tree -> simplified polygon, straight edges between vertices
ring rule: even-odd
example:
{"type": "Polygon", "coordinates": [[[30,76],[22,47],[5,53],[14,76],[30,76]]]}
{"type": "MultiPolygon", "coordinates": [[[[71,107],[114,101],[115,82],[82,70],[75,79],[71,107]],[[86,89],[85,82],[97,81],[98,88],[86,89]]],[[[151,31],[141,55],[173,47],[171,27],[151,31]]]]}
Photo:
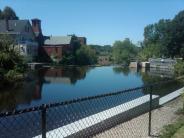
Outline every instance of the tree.
{"type": "Polygon", "coordinates": [[[180,54],[183,60],[184,60],[184,46],[182,46],[182,48],[180,50],[180,54]]]}
{"type": "Polygon", "coordinates": [[[76,52],[76,61],[78,65],[88,65],[95,64],[97,61],[96,52],[88,46],[83,45],[83,46],[80,47],[76,52]]]}
{"type": "Polygon", "coordinates": [[[121,64],[129,64],[129,63],[131,60],[136,58],[138,51],[138,47],[137,47],[127,38],[123,41],[116,41],[113,45],[113,58],[116,63],[121,64]]]}
{"type": "MultiPolygon", "coordinates": [[[[146,26],[144,30],[144,48],[149,49],[148,47],[151,47],[152,50],[154,44],[157,47],[153,49],[155,49],[161,53],[159,56],[162,57],[162,56],[167,57],[173,57],[171,58],[178,57],[183,57],[182,53],[184,44],[184,38],[183,40],[184,34],[184,11],[180,11],[174,18],[175,19],[169,20],[168,19],[166,20],[162,19],[157,23],[146,26]]],[[[147,55],[153,56],[155,52],[156,51],[152,51],[152,53],[147,55]]],[[[147,51],[146,49],[145,51],[147,51]]]]}
{"type": "MultiPolygon", "coordinates": [[[[171,40],[171,35],[170,30],[169,30],[171,25],[171,21],[169,20],[163,20],[163,19],[161,20],[157,23],[146,26],[144,30],[144,42],[145,48],[149,49],[148,47],[152,47],[151,49],[156,49],[159,54],[156,54],[156,55],[161,56],[169,56],[169,53],[167,48],[169,47],[171,40]],[[153,46],[154,46],[156,47],[154,48],[153,46]]],[[[149,51],[152,52],[150,55],[151,56],[155,55],[155,51],[149,51]]]]}
{"type": "Polygon", "coordinates": [[[7,6],[7,7],[4,8],[3,12],[1,12],[1,19],[12,20],[18,20],[19,19],[16,14],[14,10],[12,8],[7,6]]]}
{"type": "Polygon", "coordinates": [[[173,47],[172,50],[174,49],[176,51],[175,54],[176,55],[183,56],[180,54],[183,54],[179,51],[183,48],[184,44],[184,10],[180,12],[174,17],[174,18],[172,22],[172,44],[174,48],[173,47]]]}
{"type": "Polygon", "coordinates": [[[25,70],[24,66],[25,68],[23,61],[23,59],[16,50],[15,46],[14,45],[13,40],[10,36],[6,35],[2,35],[4,36],[0,36],[0,48],[1,46],[0,51],[0,75],[2,75],[8,78],[9,80],[14,79],[14,76],[15,78],[17,73],[20,73],[25,70]]]}
{"type": "Polygon", "coordinates": [[[91,48],[95,50],[97,55],[99,56],[103,55],[102,56],[106,55],[104,56],[108,55],[108,56],[112,54],[112,46],[108,45],[100,46],[102,45],[89,45],[91,48]]]}
{"type": "Polygon", "coordinates": [[[2,19],[3,18],[1,8],[0,11],[0,19],[2,19]]]}
{"type": "Polygon", "coordinates": [[[161,48],[160,49],[161,45],[159,44],[151,44],[148,46],[143,48],[138,54],[138,59],[141,61],[146,61],[150,58],[156,58],[163,57],[163,54],[161,48]]]}

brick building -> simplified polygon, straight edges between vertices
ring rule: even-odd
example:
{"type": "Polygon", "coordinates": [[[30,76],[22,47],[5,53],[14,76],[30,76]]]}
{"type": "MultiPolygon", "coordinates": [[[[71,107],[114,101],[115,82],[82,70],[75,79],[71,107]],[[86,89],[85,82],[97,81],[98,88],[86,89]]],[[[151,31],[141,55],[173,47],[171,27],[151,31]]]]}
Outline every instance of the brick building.
{"type": "Polygon", "coordinates": [[[51,37],[46,37],[48,38],[44,40],[44,44],[43,44],[42,48],[45,53],[46,54],[50,57],[52,61],[58,62],[61,61],[64,54],[64,53],[72,51],[73,47],[73,37],[71,36],[49,36],[51,37]]]}

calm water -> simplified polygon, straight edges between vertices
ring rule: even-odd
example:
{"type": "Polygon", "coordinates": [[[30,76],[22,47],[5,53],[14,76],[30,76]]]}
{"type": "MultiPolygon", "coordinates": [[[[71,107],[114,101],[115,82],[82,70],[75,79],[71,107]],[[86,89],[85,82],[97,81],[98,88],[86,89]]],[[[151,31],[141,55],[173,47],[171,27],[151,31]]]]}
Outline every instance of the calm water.
{"type": "MultiPolygon", "coordinates": [[[[153,69],[147,71],[143,70],[129,69],[120,67],[109,66],[105,67],[66,67],[48,68],[44,68],[33,72],[30,71],[27,75],[26,81],[22,85],[20,88],[11,90],[10,89],[6,90],[2,90],[0,94],[0,110],[3,111],[24,108],[40,105],[44,103],[51,103],[63,101],[81,97],[92,96],[109,92],[113,92],[118,90],[122,90],[130,88],[136,87],[155,82],[174,77],[173,72],[171,71],[161,71],[153,69]]],[[[178,84],[168,85],[171,87],[164,87],[154,92],[162,96],[168,92],[173,90],[177,87],[180,87],[180,84],[176,83],[178,84]]],[[[146,92],[140,92],[142,91],[124,97],[124,102],[146,94],[146,92]]]]}

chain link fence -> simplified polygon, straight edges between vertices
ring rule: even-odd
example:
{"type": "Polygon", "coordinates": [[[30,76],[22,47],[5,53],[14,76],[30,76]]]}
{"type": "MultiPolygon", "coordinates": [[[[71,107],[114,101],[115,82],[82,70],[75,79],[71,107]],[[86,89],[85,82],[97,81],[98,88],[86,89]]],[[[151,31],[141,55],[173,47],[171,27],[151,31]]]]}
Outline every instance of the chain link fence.
{"type": "MultiPolygon", "coordinates": [[[[144,131],[147,136],[151,134],[151,111],[159,106],[159,97],[154,94],[154,88],[159,88],[162,84],[153,84],[155,85],[141,87],[110,93],[95,96],[91,97],[87,97],[63,102],[51,104],[45,104],[41,106],[32,108],[9,112],[3,113],[0,114],[0,138],[15,138],[44,137],[42,138],[49,137],[57,138],[66,137],[80,137],[78,138],[87,137],[100,137],[99,133],[104,132],[107,130],[119,125],[123,123],[130,123],[129,127],[123,126],[126,127],[125,132],[121,133],[122,129],[111,131],[112,136],[126,137],[126,131],[133,132],[133,126],[137,125],[140,126],[144,125],[146,127],[144,131]],[[136,125],[134,121],[131,124],[132,119],[140,115],[147,113],[147,115],[138,121],[136,125]]],[[[138,131],[136,135],[141,135],[142,131],[138,131]]]]}

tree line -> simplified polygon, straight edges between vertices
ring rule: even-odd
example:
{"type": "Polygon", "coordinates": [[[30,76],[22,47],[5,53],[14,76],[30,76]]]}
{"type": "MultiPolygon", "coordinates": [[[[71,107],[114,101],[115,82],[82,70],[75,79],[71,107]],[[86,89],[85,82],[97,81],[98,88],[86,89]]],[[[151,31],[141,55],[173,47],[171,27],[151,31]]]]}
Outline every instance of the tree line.
{"type": "MultiPolygon", "coordinates": [[[[160,20],[156,23],[148,25],[144,28],[144,39],[141,43],[140,41],[140,46],[138,46],[132,42],[129,38],[127,38],[121,41],[115,41],[113,45],[106,45],[104,46],[96,45],[80,46],[77,41],[75,42],[74,51],[65,54],[61,63],[64,64],[77,64],[81,65],[96,64],[99,56],[109,56],[113,63],[120,64],[127,64],[131,61],[139,60],[140,61],[147,61],[148,59],[153,57],[158,58],[164,57],[167,58],[181,57],[184,58],[184,11],[180,11],[173,19],[162,19],[160,20]]],[[[19,19],[13,9],[9,7],[5,7],[4,10],[0,11],[0,19],[19,19]]]]}
{"type": "Polygon", "coordinates": [[[180,57],[184,58],[184,11],[180,11],[173,19],[162,19],[157,22],[158,23],[151,24],[145,27],[144,32],[144,40],[142,43],[142,50],[139,54],[140,59],[145,60],[146,60],[151,57],[164,57],[169,58],[180,57]]]}
{"type": "Polygon", "coordinates": [[[138,46],[132,43],[128,38],[122,41],[117,41],[113,44],[112,48],[112,52],[113,58],[115,63],[128,63],[132,60],[135,59],[139,61],[146,61],[150,58],[183,58],[184,60],[184,11],[180,11],[173,19],[162,19],[160,20],[156,23],[148,25],[144,28],[144,39],[141,43],[140,41],[140,46],[138,46]]]}

